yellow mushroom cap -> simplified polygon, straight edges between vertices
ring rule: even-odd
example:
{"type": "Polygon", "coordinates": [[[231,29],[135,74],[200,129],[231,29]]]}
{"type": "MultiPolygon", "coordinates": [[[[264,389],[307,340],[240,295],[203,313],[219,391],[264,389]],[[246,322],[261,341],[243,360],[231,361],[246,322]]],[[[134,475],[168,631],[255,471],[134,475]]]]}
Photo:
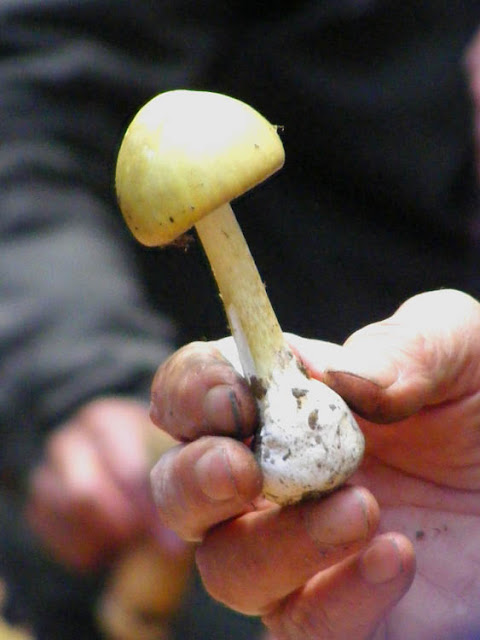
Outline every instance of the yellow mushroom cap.
{"type": "Polygon", "coordinates": [[[192,227],[197,221],[222,205],[238,197],[280,169],[284,162],[284,149],[276,128],[253,108],[238,100],[221,94],[199,91],[175,90],[158,95],[146,104],[137,114],[127,130],[119,152],[116,171],[116,188],[119,205],[129,228],[138,240],[149,247],[168,244],[192,227]]]}

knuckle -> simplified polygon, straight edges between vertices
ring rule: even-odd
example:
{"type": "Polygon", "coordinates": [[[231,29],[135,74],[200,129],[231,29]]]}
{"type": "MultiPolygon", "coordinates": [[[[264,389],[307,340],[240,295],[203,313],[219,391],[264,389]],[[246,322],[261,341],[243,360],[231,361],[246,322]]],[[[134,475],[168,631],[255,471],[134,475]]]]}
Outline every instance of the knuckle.
{"type": "Polygon", "coordinates": [[[213,599],[228,607],[245,615],[258,615],[259,611],[257,606],[253,605],[249,596],[248,591],[244,593],[245,585],[239,580],[239,576],[225,572],[224,567],[219,565],[217,558],[217,554],[212,549],[207,536],[207,540],[197,548],[196,555],[196,564],[206,590],[213,599]]]}
{"type": "MultiPolygon", "coordinates": [[[[238,375],[228,362],[216,351],[206,343],[193,343],[181,349],[168,359],[159,369],[152,385],[151,394],[151,408],[150,417],[155,424],[163,428],[176,438],[182,440],[192,440],[210,431],[205,410],[206,395],[212,388],[220,385],[239,386],[238,375]]],[[[252,410],[249,404],[245,412],[250,417],[252,410]]],[[[241,397],[247,395],[242,387],[241,397]]]]}
{"type": "Polygon", "coordinates": [[[303,597],[302,590],[288,598],[274,611],[262,617],[264,623],[280,640],[316,640],[320,638],[324,640],[339,640],[344,637],[338,628],[337,622],[330,612],[316,599],[314,603],[308,598],[303,597]]]}
{"type": "Polygon", "coordinates": [[[258,575],[258,566],[255,574],[247,570],[241,572],[242,576],[236,573],[226,573],[223,565],[220,566],[215,554],[208,551],[208,542],[198,547],[196,555],[197,567],[206,590],[213,599],[234,610],[249,616],[259,616],[267,609],[271,608],[271,602],[266,602],[267,596],[263,588],[257,589],[253,582],[254,578],[246,580],[245,575],[253,576],[258,575]]]}

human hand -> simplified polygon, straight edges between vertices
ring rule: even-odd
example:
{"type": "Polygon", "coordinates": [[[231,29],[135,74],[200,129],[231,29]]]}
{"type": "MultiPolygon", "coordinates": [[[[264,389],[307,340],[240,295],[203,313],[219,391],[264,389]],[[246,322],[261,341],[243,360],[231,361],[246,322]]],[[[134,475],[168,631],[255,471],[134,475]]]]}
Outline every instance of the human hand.
{"type": "Polygon", "coordinates": [[[162,519],[186,539],[200,540],[197,559],[206,586],[212,595],[234,609],[261,616],[276,640],[292,640],[313,638],[415,640],[465,638],[480,627],[479,597],[480,531],[480,439],[477,421],[480,409],[480,305],[470,297],[455,291],[438,291],[411,298],[389,319],[360,330],[342,347],[289,336],[310,372],[337,390],[356,412],[367,441],[366,459],[348,487],[320,500],[282,509],[260,499],[261,474],[247,446],[226,436],[248,437],[255,428],[255,410],[250,396],[231,368],[205,344],[190,345],[179,352],[159,370],[153,385],[152,419],[184,442],[161,458],[152,475],[155,496],[162,519]],[[415,570],[413,544],[419,566],[412,586],[406,595],[415,570]]]}
{"type": "MultiPolygon", "coordinates": [[[[31,474],[29,494],[26,507],[26,516],[31,526],[57,560],[76,570],[90,570],[112,560],[135,540],[144,536],[155,536],[166,549],[170,545],[174,554],[182,546],[174,535],[160,527],[154,510],[148,478],[152,456],[149,450],[151,436],[156,434],[145,407],[134,401],[116,398],[109,398],[91,402],[79,411],[64,425],[51,434],[46,444],[44,458],[31,474]]],[[[165,448],[170,445],[165,434],[165,448]]]]}

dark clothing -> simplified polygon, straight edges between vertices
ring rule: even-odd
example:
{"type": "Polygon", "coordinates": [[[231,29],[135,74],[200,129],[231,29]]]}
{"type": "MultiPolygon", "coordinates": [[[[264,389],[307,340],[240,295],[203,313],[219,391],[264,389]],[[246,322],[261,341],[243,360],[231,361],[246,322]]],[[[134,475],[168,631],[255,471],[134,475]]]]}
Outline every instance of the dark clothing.
{"type": "MultiPolygon", "coordinates": [[[[427,289],[453,286],[474,293],[470,229],[477,204],[470,105],[462,65],[462,53],[480,20],[478,1],[316,0],[272,3],[181,0],[6,0],[0,4],[0,378],[1,473],[5,483],[18,486],[47,433],[84,402],[103,393],[146,396],[153,371],[174,346],[193,339],[218,337],[227,331],[224,317],[201,248],[148,250],[138,246],[125,229],[114,200],[113,180],[116,151],[128,122],[142,104],[161,91],[177,88],[217,90],[248,101],[281,128],[288,161],[280,174],[239,200],[234,206],[284,330],[340,342],[354,329],[391,313],[404,298],[427,289]]],[[[43,634],[47,640],[94,637],[76,621],[69,627],[43,634]]],[[[48,618],[52,606],[47,596],[26,609],[36,618],[48,618]]],[[[183,632],[182,639],[217,637],[213,620],[211,630],[183,632]]],[[[15,575],[16,562],[28,564],[17,544],[6,571],[15,575]]],[[[69,597],[84,591],[74,582],[69,597]]],[[[233,627],[221,637],[234,638],[233,627]]],[[[62,572],[61,584],[70,584],[62,572]]]]}

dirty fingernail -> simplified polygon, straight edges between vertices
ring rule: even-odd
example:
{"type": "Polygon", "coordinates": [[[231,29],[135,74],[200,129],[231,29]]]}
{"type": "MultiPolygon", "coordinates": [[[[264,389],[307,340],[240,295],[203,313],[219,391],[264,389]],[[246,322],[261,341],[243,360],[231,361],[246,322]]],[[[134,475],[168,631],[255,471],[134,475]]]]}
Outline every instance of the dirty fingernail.
{"type": "Polygon", "coordinates": [[[218,434],[225,434],[234,436],[240,439],[244,438],[241,410],[237,397],[232,387],[233,386],[220,384],[213,387],[206,393],[203,407],[205,419],[209,427],[218,434]]]}

